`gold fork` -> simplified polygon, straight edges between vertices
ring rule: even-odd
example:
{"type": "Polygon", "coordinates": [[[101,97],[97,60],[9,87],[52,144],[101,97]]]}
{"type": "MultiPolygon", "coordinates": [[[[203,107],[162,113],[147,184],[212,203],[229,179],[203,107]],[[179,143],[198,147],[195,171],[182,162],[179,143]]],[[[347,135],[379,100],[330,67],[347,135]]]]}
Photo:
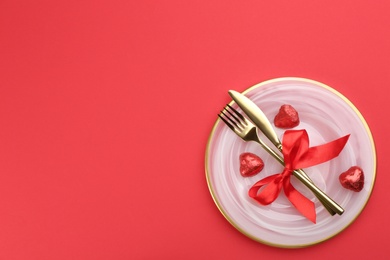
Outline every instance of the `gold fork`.
{"type": "MultiPolygon", "coordinates": [[[[284,161],[282,157],[278,154],[260,139],[257,133],[257,127],[241,114],[236,110],[228,104],[218,115],[221,120],[234,132],[242,139],[245,141],[253,141],[258,143],[272,156],[280,163],[284,166],[284,161]]],[[[333,215],[336,213],[340,215],[344,213],[344,209],[340,206],[328,196],[313,183],[306,178],[303,170],[294,170],[292,174],[308,188],[309,188],[329,212],[333,215]]]]}

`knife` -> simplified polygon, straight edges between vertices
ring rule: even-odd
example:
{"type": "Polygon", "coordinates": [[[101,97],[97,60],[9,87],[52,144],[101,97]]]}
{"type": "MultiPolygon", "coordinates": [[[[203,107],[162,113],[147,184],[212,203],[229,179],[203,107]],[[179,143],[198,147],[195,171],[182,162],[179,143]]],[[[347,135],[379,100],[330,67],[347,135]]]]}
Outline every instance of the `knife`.
{"type": "MultiPolygon", "coordinates": [[[[231,89],[228,93],[237,104],[243,111],[251,120],[263,133],[278,149],[280,152],[282,149],[282,145],[275,131],[270,122],[261,109],[252,101],[244,95],[231,89]]],[[[338,213],[340,216],[345,210],[330,198],[329,198],[326,200],[319,199],[331,215],[338,213]]],[[[302,169],[299,169],[298,172],[311,182],[312,181],[302,169]]]]}

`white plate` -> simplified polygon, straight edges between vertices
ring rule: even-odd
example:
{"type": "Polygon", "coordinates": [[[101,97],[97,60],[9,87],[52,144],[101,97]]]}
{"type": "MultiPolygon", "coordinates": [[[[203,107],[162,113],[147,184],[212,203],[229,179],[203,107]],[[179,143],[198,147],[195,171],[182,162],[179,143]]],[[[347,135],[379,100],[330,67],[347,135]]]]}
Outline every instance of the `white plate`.
{"type": "MultiPolygon", "coordinates": [[[[376,173],[376,155],[374,142],[368,126],[361,114],[351,102],[335,90],[321,83],[311,80],[299,78],[279,78],[258,84],[242,92],[260,107],[271,122],[282,104],[290,104],[298,111],[301,122],[295,129],[306,129],[310,139],[310,146],[319,145],[334,140],[347,134],[351,135],[345,147],[338,157],[328,162],[305,169],[305,171],[319,188],[325,192],[345,210],[344,214],[332,216],[327,212],[319,201],[306,187],[293,177],[291,179],[293,185],[304,195],[315,202],[318,223],[314,224],[305,218],[291,205],[282,192],[277,199],[271,205],[265,206],[260,205],[247,195],[249,188],[256,182],[266,176],[282,172],[282,166],[278,163],[255,142],[245,142],[233,133],[221,120],[217,120],[210,135],[206,151],[206,177],[211,194],[218,208],[228,221],[241,232],[254,240],[270,245],[280,247],[302,247],[316,244],[332,237],[340,232],[352,223],[358,216],[365,206],[371,194],[374,185],[376,173]],[[363,169],[365,176],[365,182],[363,190],[359,192],[353,192],[342,187],[338,180],[339,175],[355,164],[363,169]],[[265,168],[257,175],[245,178],[240,175],[239,168],[239,155],[244,152],[251,152],[256,154],[264,160],[265,168]]],[[[275,127],[281,140],[284,130],[275,127]]],[[[264,136],[260,135],[263,140],[268,142],[264,136]]],[[[232,101],[231,105],[237,107],[232,101]]]]}

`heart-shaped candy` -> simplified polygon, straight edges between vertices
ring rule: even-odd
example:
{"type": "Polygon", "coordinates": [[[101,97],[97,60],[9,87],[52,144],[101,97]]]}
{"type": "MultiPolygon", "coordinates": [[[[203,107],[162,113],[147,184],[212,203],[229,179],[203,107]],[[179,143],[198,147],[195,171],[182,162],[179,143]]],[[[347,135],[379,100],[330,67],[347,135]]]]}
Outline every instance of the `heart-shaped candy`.
{"type": "Polygon", "coordinates": [[[240,164],[240,172],[242,176],[247,177],[253,176],[260,172],[264,167],[264,163],[262,159],[256,155],[252,153],[246,152],[247,153],[243,153],[239,156],[240,164]]]}
{"type": "Polygon", "coordinates": [[[360,167],[356,166],[351,166],[347,171],[340,174],[339,179],[341,185],[345,188],[353,191],[358,192],[362,190],[364,185],[364,173],[362,169],[360,167]]]}
{"type": "Polygon", "coordinates": [[[275,126],[281,128],[292,128],[299,125],[300,121],[298,113],[293,106],[286,104],[285,104],[280,107],[278,114],[275,116],[274,121],[275,126]]]}

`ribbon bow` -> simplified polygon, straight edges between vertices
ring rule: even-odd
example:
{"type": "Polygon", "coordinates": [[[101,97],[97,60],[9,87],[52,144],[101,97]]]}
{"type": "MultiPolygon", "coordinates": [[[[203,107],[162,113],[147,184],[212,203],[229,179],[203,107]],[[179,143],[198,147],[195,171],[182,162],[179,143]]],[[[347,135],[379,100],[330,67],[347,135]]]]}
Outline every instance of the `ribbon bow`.
{"type": "Polygon", "coordinates": [[[287,130],[284,134],[282,145],[283,149],[282,149],[285,165],[283,171],[280,173],[269,176],[259,181],[252,186],[248,192],[249,196],[256,200],[258,202],[263,205],[267,205],[273,202],[278,196],[282,188],[286,196],[293,205],[299,212],[314,223],[316,223],[316,216],[314,203],[295,189],[290,182],[291,175],[294,170],[311,166],[322,163],[337,157],[345,145],[349,137],[349,135],[340,138],[325,144],[309,148],[309,139],[306,130],[287,130]],[[259,194],[259,189],[264,187],[259,194]]]}

